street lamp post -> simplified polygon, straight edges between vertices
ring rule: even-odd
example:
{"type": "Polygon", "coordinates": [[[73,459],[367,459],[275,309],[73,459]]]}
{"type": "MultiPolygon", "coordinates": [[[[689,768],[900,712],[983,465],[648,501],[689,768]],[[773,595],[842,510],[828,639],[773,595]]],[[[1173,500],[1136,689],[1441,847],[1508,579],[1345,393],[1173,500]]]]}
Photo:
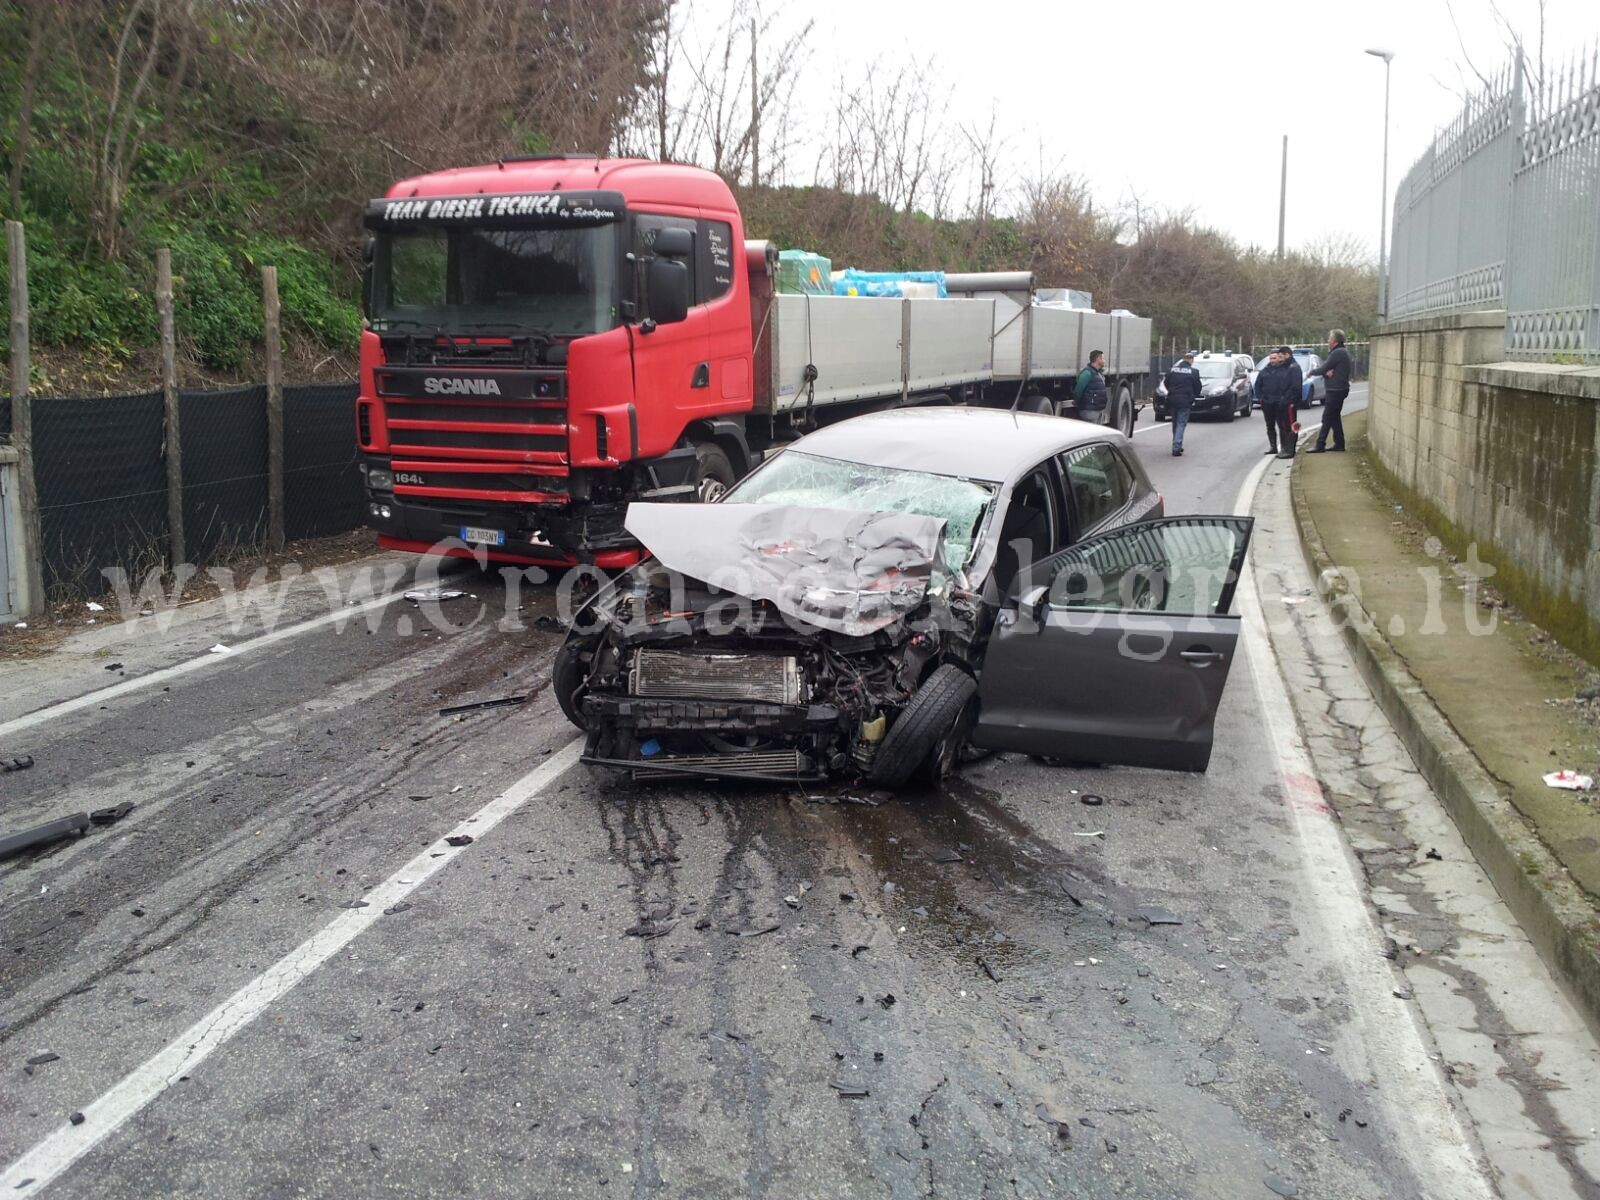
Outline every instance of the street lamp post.
{"type": "Polygon", "coordinates": [[[1390,69],[1395,52],[1388,50],[1375,48],[1366,50],[1367,54],[1381,58],[1385,64],[1385,89],[1382,182],[1382,192],[1380,200],[1380,249],[1378,306],[1380,318],[1387,320],[1387,203],[1388,195],[1387,178],[1389,129],[1390,69]]]}

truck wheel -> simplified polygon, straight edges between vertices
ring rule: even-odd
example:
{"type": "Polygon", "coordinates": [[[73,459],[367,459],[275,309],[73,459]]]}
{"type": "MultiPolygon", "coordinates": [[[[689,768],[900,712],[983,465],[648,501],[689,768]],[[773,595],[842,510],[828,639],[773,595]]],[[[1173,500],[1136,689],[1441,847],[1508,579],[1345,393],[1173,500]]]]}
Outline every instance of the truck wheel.
{"type": "Polygon", "coordinates": [[[977,692],[977,681],[958,666],[949,663],[939,666],[919,688],[889,730],[874,757],[869,776],[871,783],[894,789],[906,784],[919,770],[930,780],[944,778],[959,759],[959,749],[970,727],[972,702],[977,692]]]}
{"type": "Polygon", "coordinates": [[[557,649],[552,668],[551,688],[562,712],[572,724],[582,731],[589,731],[582,710],[582,701],[587,682],[587,670],[573,638],[569,638],[557,649]]]}
{"type": "Polygon", "coordinates": [[[1126,436],[1132,437],[1134,431],[1135,411],[1133,405],[1132,393],[1128,385],[1123,384],[1118,392],[1116,427],[1126,436]]]}
{"type": "Polygon", "coordinates": [[[731,461],[725,451],[714,442],[697,442],[695,446],[696,464],[696,500],[707,503],[718,500],[736,480],[731,461]]]}

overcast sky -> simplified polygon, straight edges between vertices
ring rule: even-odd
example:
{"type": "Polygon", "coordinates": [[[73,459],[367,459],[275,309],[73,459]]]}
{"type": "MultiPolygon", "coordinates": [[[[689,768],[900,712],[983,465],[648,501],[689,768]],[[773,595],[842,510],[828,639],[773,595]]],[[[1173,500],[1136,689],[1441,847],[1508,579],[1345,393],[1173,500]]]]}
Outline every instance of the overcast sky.
{"type": "MultiPolygon", "coordinates": [[[[1353,0],[1322,4],[1253,0],[787,0],[777,12],[780,29],[816,19],[794,100],[801,128],[820,129],[837,77],[856,78],[874,63],[920,62],[948,88],[952,121],[984,123],[996,107],[1016,173],[1054,166],[1093,178],[1096,201],[1113,208],[1137,192],[1146,205],[1193,213],[1246,243],[1276,245],[1281,136],[1290,135],[1287,242],[1300,247],[1328,235],[1355,235],[1377,253],[1382,157],[1384,63],[1363,53],[1369,46],[1393,50],[1389,195],[1399,178],[1459,107],[1468,58],[1487,74],[1509,61],[1489,0],[1452,0],[1462,39],[1459,43],[1445,0],[1353,0]]],[[[1600,4],[1593,0],[1546,0],[1546,60],[1562,60],[1600,37],[1600,4]]],[[[1539,27],[1537,0],[1498,0],[1500,10],[1532,45],[1539,27]]],[[[688,16],[696,27],[723,21],[734,0],[688,0],[688,16]]],[[[791,161],[792,182],[810,182],[812,159],[800,152],[791,161]]]]}

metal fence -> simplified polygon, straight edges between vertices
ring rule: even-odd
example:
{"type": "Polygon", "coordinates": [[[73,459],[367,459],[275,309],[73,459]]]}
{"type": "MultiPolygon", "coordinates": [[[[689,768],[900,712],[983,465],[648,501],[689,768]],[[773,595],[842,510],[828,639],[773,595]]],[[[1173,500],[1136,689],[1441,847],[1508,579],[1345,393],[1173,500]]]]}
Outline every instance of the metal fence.
{"type": "Polygon", "coordinates": [[[1403,177],[1395,195],[1387,318],[1391,319],[1456,311],[1506,309],[1509,358],[1562,362],[1600,362],[1600,57],[1592,50],[1558,69],[1527,69],[1521,56],[1487,83],[1403,177]]]}

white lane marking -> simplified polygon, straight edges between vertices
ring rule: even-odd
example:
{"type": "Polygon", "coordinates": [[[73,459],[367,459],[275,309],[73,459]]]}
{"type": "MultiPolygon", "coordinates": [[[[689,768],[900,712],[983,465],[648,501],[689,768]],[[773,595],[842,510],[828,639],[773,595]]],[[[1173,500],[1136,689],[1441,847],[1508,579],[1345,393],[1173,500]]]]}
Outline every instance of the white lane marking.
{"type": "MultiPolygon", "coordinates": [[[[1347,986],[1359,1034],[1344,1043],[1360,1060],[1343,1064],[1355,1082],[1373,1081],[1370,1098],[1387,1106],[1390,1128],[1403,1134],[1399,1142],[1416,1155],[1415,1168],[1440,1196],[1491,1198],[1494,1194],[1453,1097],[1431,1060],[1415,1007],[1394,997],[1395,976],[1382,956],[1382,935],[1365,900],[1352,850],[1330,812],[1293,715],[1285,681],[1270,642],[1252,570],[1247,570],[1235,596],[1251,642],[1247,653],[1258,702],[1276,760],[1276,771],[1302,856],[1305,877],[1316,886],[1314,913],[1323,926],[1323,946],[1334,956],[1347,986]]],[[[1263,458],[1247,476],[1235,500],[1234,513],[1249,515],[1260,479],[1275,460],[1263,458]]]]}
{"type": "Polygon", "coordinates": [[[4,737],[70,714],[193,672],[230,663],[242,655],[298,636],[324,626],[349,620],[372,609],[384,607],[400,599],[405,589],[401,588],[391,593],[232,645],[227,654],[206,652],[193,659],[44,707],[0,724],[0,737],[4,737]]]}
{"type": "Polygon", "coordinates": [[[449,846],[445,838],[465,834],[479,840],[568,770],[578,760],[581,739],[574,739],[538,767],[440,838],[362,897],[368,907],[341,911],[325,927],[249,982],[97,1099],[82,1107],[83,1123],[62,1125],[0,1173],[0,1195],[34,1196],[183,1076],[192,1073],[209,1055],[249,1025],[260,1014],[376,922],[384,913],[461,855],[466,848],[449,846]]]}

